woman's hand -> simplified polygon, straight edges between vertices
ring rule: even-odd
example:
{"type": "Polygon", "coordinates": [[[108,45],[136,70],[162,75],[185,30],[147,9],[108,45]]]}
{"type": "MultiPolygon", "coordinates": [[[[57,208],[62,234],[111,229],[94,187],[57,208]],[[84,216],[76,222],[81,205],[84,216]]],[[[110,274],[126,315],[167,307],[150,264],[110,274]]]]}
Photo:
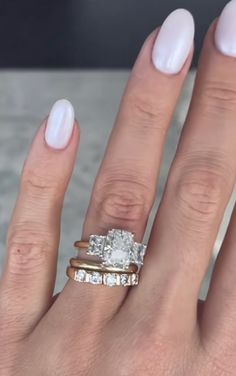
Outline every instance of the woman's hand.
{"type": "MultiPolygon", "coordinates": [[[[69,281],[58,297],[53,297],[60,227],[60,216],[65,192],[73,169],[79,138],[79,128],[73,118],[73,109],[67,101],[59,101],[53,108],[47,121],[39,128],[24,166],[18,197],[7,235],[7,260],[0,284],[0,376],[72,375],[105,376],[184,375],[199,376],[234,375],[236,365],[236,252],[236,215],[233,214],[216,266],[207,299],[202,305],[198,303],[199,290],[210,259],[216,236],[235,182],[236,166],[236,1],[232,1],[225,9],[219,21],[213,23],[205,40],[192,100],[184,128],[174,161],[171,167],[164,195],[154,222],[139,285],[131,288],[97,286],[69,281]]],[[[167,131],[185,78],[191,63],[194,27],[190,14],[183,10],[177,10],[167,19],[156,38],[157,30],[150,35],[143,46],[130,77],[101,167],[98,172],[84,224],[82,238],[87,239],[90,234],[105,234],[109,228],[122,228],[135,232],[137,241],[142,241],[150,211],[155,198],[157,180],[167,131]]]]}

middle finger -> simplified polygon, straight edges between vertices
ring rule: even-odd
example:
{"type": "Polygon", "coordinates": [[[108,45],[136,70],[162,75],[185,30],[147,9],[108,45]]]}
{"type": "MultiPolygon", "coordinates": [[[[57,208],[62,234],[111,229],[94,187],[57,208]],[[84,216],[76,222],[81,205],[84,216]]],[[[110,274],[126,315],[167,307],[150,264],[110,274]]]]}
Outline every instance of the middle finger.
{"type": "MultiPolygon", "coordinates": [[[[172,323],[168,329],[178,328],[184,333],[188,333],[187,326],[192,331],[196,324],[197,304],[200,287],[205,274],[223,215],[235,183],[236,167],[235,153],[236,147],[236,129],[235,125],[236,113],[236,63],[235,58],[226,56],[220,51],[215,42],[215,31],[217,31],[216,21],[210,29],[205,41],[200,62],[193,96],[189,111],[181,138],[173,164],[171,168],[164,195],[154,223],[150,239],[148,255],[143,270],[141,288],[134,297],[137,302],[146,299],[146,307],[156,312],[162,298],[165,302],[162,307],[163,319],[172,323]]],[[[164,323],[160,319],[158,324],[164,323]]]]}

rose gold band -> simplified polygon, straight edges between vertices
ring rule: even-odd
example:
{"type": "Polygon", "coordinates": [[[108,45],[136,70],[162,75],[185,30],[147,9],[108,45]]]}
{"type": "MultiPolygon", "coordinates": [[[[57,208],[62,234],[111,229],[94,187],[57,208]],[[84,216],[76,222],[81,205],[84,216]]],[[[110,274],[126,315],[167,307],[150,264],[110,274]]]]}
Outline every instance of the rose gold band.
{"type": "Polygon", "coordinates": [[[77,248],[87,249],[89,246],[89,242],[87,241],[77,240],[79,241],[75,241],[74,243],[74,247],[77,248]]]}
{"type": "Polygon", "coordinates": [[[124,287],[129,286],[133,286],[137,285],[139,281],[139,277],[138,273],[127,273],[123,271],[122,273],[105,272],[105,271],[101,272],[90,270],[86,270],[82,268],[77,268],[69,266],[66,271],[67,276],[71,279],[77,282],[94,284],[95,285],[105,285],[111,287],[116,286],[120,286],[124,287]]]}
{"type": "Polygon", "coordinates": [[[138,266],[135,264],[130,264],[128,268],[124,270],[124,269],[117,267],[103,265],[102,263],[91,260],[88,260],[76,258],[71,258],[70,260],[70,264],[72,267],[81,268],[87,270],[92,270],[104,272],[109,272],[132,273],[136,273],[138,270],[138,266]]]}

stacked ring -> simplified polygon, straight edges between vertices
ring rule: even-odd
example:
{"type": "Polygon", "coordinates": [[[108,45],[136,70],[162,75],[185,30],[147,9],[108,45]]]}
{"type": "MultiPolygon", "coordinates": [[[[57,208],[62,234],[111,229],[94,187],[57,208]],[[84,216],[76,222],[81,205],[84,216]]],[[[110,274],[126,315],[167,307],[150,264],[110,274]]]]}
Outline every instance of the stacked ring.
{"type": "Polygon", "coordinates": [[[108,231],[107,235],[90,235],[89,241],[80,240],[75,242],[74,245],[79,251],[86,251],[86,255],[95,256],[99,259],[95,261],[87,259],[73,258],[70,261],[70,265],[67,269],[67,276],[75,281],[79,282],[104,285],[112,287],[113,286],[133,286],[138,284],[139,280],[139,272],[142,266],[147,246],[145,244],[134,242],[134,234],[128,231],[119,229],[112,229],[108,231]]]}

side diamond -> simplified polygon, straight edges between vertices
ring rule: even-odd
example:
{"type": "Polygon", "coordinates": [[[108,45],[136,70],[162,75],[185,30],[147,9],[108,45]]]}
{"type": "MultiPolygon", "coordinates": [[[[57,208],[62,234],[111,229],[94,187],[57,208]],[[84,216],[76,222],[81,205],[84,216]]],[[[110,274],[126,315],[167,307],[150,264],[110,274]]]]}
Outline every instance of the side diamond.
{"type": "Polygon", "coordinates": [[[96,255],[100,256],[102,254],[104,246],[105,240],[105,236],[91,235],[90,234],[89,241],[89,248],[88,246],[87,254],[92,255],[96,255]]]}
{"type": "Polygon", "coordinates": [[[143,265],[144,256],[145,256],[147,246],[143,244],[134,242],[132,249],[132,254],[133,262],[139,265],[143,265]]]}
{"type": "Polygon", "coordinates": [[[129,282],[129,276],[126,274],[122,274],[120,277],[120,279],[121,285],[126,286],[129,282]]]}
{"type": "Polygon", "coordinates": [[[106,285],[108,285],[110,287],[117,285],[117,275],[113,273],[109,273],[105,275],[104,278],[105,278],[104,280],[106,285]]]}
{"type": "Polygon", "coordinates": [[[90,276],[90,283],[95,284],[102,284],[102,274],[101,274],[98,272],[93,272],[90,276]]]}
{"type": "Polygon", "coordinates": [[[82,270],[77,270],[75,273],[75,280],[79,282],[84,282],[86,278],[86,271],[81,269],[82,270]]]}
{"type": "Polygon", "coordinates": [[[137,274],[133,274],[131,280],[132,285],[138,285],[139,279],[139,275],[137,274]]]}

